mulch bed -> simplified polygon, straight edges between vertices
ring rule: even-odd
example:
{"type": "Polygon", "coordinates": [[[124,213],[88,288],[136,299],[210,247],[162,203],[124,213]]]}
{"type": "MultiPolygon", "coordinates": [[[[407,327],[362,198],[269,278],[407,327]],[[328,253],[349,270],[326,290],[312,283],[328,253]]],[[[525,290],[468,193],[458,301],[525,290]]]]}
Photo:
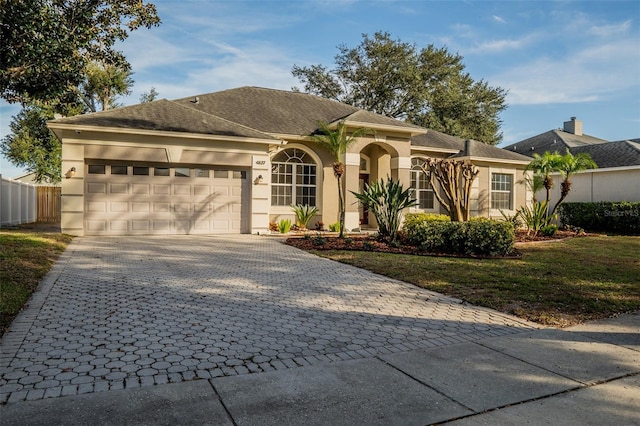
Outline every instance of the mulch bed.
{"type": "MultiPolygon", "coordinates": [[[[313,233],[309,232],[306,236],[302,235],[287,238],[285,243],[305,251],[320,250],[368,251],[390,253],[433,256],[459,257],[482,258],[520,258],[523,256],[517,248],[509,255],[505,256],[486,256],[460,255],[444,253],[431,253],[420,251],[416,247],[408,245],[400,245],[396,247],[391,246],[385,242],[377,241],[374,236],[354,235],[348,235],[341,239],[335,236],[327,236],[317,232],[313,233]]],[[[574,237],[577,233],[570,231],[558,231],[555,235],[551,237],[527,235],[526,231],[516,231],[516,243],[525,243],[557,240],[574,237]]]]}

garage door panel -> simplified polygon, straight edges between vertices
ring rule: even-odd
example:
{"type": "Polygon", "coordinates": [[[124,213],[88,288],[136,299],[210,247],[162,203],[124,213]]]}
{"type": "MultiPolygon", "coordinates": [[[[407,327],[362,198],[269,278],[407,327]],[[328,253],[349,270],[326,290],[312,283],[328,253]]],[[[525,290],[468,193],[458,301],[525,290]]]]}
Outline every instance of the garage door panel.
{"type": "Polygon", "coordinates": [[[178,213],[189,213],[190,211],[190,203],[173,203],[173,212],[178,213]]]}
{"type": "Polygon", "coordinates": [[[109,212],[125,213],[129,211],[129,203],[127,202],[121,202],[115,201],[109,203],[109,212]]]}
{"type": "Polygon", "coordinates": [[[89,183],[87,187],[87,192],[90,194],[106,194],[107,192],[107,187],[106,183],[99,183],[95,182],[97,183],[89,183]]]}
{"type": "Polygon", "coordinates": [[[128,229],[128,221],[126,220],[111,220],[109,223],[109,229],[112,231],[127,231],[128,229]]]}
{"type": "Polygon", "coordinates": [[[237,233],[241,232],[242,198],[241,184],[247,184],[246,179],[235,179],[232,172],[219,172],[219,178],[213,178],[213,173],[198,176],[192,169],[189,177],[175,176],[173,167],[169,176],[139,175],[109,175],[110,167],[106,166],[107,174],[87,174],[85,191],[85,230],[88,235],[131,234],[186,234],[237,233]]]}
{"type": "Polygon", "coordinates": [[[191,189],[190,185],[180,184],[174,184],[173,187],[173,194],[176,195],[191,195],[191,189]]]}
{"type": "Polygon", "coordinates": [[[150,202],[132,202],[131,205],[131,211],[135,213],[146,213],[150,212],[150,202]]]}
{"type": "Polygon", "coordinates": [[[106,212],[106,208],[107,202],[105,201],[94,201],[92,202],[88,202],[87,205],[87,211],[92,212],[106,212]]]}
{"type": "Polygon", "coordinates": [[[105,220],[87,220],[86,223],[87,231],[95,232],[104,231],[107,229],[107,221],[105,220]]]}
{"type": "Polygon", "coordinates": [[[171,194],[171,185],[167,184],[161,184],[163,185],[155,184],[157,185],[153,185],[153,193],[156,195],[167,195],[171,194]]]}
{"type": "Polygon", "coordinates": [[[129,185],[126,183],[111,183],[109,186],[109,190],[111,194],[127,194],[129,185]]]}
{"type": "Polygon", "coordinates": [[[156,213],[167,213],[171,212],[171,203],[167,202],[154,202],[153,205],[153,212],[156,213]]]}
{"type": "Polygon", "coordinates": [[[211,190],[210,186],[199,185],[195,185],[194,188],[194,195],[198,196],[199,195],[203,195],[205,196],[210,195],[211,191],[211,190]]]}
{"type": "Polygon", "coordinates": [[[131,185],[132,189],[132,194],[145,195],[150,193],[150,185],[148,184],[143,184],[135,183],[131,185]]]}
{"type": "Polygon", "coordinates": [[[134,231],[149,231],[150,227],[150,221],[148,220],[131,220],[131,229],[134,231]]]}

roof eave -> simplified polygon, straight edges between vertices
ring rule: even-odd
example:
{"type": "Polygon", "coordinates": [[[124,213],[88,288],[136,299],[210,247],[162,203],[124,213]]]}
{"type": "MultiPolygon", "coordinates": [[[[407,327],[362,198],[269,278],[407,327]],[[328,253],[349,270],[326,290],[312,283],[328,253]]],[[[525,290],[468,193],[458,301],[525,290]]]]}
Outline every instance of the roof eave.
{"type": "Polygon", "coordinates": [[[151,136],[174,137],[189,139],[200,139],[237,142],[267,144],[272,145],[277,142],[284,143],[284,141],[273,138],[259,138],[239,136],[218,135],[198,133],[152,130],[108,127],[98,126],[72,125],[52,122],[48,122],[47,125],[61,140],[62,136],[55,131],[60,130],[71,130],[77,133],[86,132],[111,133],[120,134],[129,134],[151,136]]]}
{"type": "Polygon", "coordinates": [[[501,159],[488,157],[466,156],[462,156],[458,157],[455,157],[456,160],[483,161],[484,162],[506,163],[513,164],[528,165],[531,161],[520,160],[510,159],[501,159]]]}

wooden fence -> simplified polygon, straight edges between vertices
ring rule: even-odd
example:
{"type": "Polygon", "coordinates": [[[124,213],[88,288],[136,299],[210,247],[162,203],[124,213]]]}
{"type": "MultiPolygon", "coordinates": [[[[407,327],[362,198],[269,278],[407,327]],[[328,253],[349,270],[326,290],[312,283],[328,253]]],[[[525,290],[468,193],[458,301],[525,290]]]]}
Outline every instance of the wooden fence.
{"type": "Polygon", "coordinates": [[[47,222],[52,223],[60,222],[61,218],[61,187],[37,186],[37,222],[47,222]]]}

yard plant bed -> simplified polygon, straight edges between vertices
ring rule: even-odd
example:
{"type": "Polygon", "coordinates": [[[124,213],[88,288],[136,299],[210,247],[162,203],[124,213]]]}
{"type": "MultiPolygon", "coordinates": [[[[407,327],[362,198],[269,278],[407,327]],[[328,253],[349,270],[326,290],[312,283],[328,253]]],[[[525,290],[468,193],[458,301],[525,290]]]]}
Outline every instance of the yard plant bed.
{"type": "Polygon", "coordinates": [[[487,307],[545,325],[564,327],[590,320],[604,318],[640,309],[640,257],[640,237],[591,235],[583,238],[571,238],[559,241],[517,245],[522,257],[518,259],[480,259],[453,257],[421,256],[397,253],[390,248],[384,252],[347,250],[319,250],[308,240],[300,239],[305,245],[289,240],[292,244],[321,256],[352,265],[451,296],[472,304],[487,307]]]}
{"type": "Polygon", "coordinates": [[[0,231],[0,335],[4,333],[23,306],[69,243],[73,237],[64,234],[56,233],[45,233],[34,231],[0,231]]]}

